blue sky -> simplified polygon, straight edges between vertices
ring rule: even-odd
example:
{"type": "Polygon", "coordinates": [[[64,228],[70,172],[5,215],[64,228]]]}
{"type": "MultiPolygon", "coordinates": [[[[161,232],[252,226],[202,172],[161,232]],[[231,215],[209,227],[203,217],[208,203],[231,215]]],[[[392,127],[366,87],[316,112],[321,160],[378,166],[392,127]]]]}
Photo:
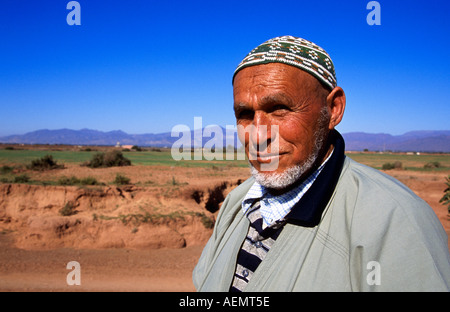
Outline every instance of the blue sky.
{"type": "Polygon", "coordinates": [[[450,82],[450,1],[404,1],[380,0],[381,25],[369,26],[366,21],[368,1],[301,1],[245,1],[168,1],[139,0],[127,1],[107,1],[81,0],[81,26],[69,26],[66,21],[68,1],[54,0],[28,1],[2,0],[0,10],[0,135],[21,134],[39,129],[86,128],[104,131],[119,130],[134,134],[166,132],[179,123],[193,128],[194,116],[203,117],[203,126],[215,124],[224,126],[234,124],[231,77],[235,68],[250,50],[272,37],[283,35],[299,36],[314,42],[326,49],[335,64],[338,82],[347,94],[347,106],[344,118],[338,129],[342,133],[357,131],[376,133],[402,134],[414,130],[449,130],[450,102],[449,88],[450,82]]]}

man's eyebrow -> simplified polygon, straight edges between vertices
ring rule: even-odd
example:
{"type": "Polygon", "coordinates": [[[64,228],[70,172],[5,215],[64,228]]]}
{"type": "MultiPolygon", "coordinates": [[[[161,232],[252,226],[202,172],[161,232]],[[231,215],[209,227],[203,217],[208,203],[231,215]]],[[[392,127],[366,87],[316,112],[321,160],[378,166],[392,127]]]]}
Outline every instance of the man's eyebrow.
{"type": "Polygon", "coordinates": [[[241,110],[246,109],[248,108],[248,104],[244,102],[238,102],[240,103],[235,103],[233,107],[235,111],[237,111],[241,110]]]}
{"type": "Polygon", "coordinates": [[[281,92],[273,94],[262,97],[260,101],[260,105],[265,106],[263,105],[283,104],[287,105],[292,106],[293,102],[291,98],[284,93],[282,92],[281,92]]]}
{"type": "MultiPolygon", "coordinates": [[[[293,102],[291,98],[283,92],[273,94],[264,96],[260,99],[259,104],[261,107],[277,104],[283,104],[288,106],[292,106],[293,102]]],[[[249,104],[245,102],[237,102],[239,103],[235,103],[233,107],[236,112],[244,110],[249,109],[249,104]]]]}

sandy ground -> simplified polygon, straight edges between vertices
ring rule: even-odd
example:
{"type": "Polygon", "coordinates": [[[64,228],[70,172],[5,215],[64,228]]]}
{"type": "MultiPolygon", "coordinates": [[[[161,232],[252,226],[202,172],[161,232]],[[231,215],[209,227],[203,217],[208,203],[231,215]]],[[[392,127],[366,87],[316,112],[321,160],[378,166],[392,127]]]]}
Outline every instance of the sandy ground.
{"type": "MultiPolygon", "coordinates": [[[[446,206],[442,205],[439,201],[442,197],[446,188],[445,178],[449,176],[449,172],[414,172],[398,170],[386,171],[390,175],[399,180],[416,193],[420,197],[428,203],[436,214],[444,228],[448,236],[450,237],[450,215],[446,206]]],[[[448,245],[450,251],[450,240],[449,238],[448,245]]]]}
{"type": "Polygon", "coordinates": [[[155,249],[149,250],[109,249],[98,250],[92,249],[78,249],[68,248],[48,250],[25,250],[12,247],[12,242],[3,235],[0,239],[0,291],[122,291],[149,291],[154,292],[195,291],[192,281],[192,271],[201,253],[202,246],[187,247],[180,249],[155,249]],[[66,269],[67,264],[71,261],[77,261],[80,265],[80,285],[67,285],[67,275],[74,269],[66,269]]]}
{"type": "MultiPolygon", "coordinates": [[[[164,168],[136,167],[101,170],[69,168],[50,174],[59,175],[95,176],[100,180],[110,181],[117,172],[124,172],[135,183],[151,181],[145,185],[130,189],[117,189],[110,185],[103,187],[101,191],[81,189],[76,187],[40,186],[16,185],[12,188],[0,185],[0,240],[0,291],[195,291],[192,281],[192,271],[211,232],[202,225],[201,218],[191,215],[198,212],[213,219],[218,214],[205,211],[206,194],[199,204],[189,196],[195,190],[207,192],[208,188],[229,180],[230,186],[223,191],[224,195],[235,186],[231,184],[248,176],[248,170],[232,168],[218,170],[190,168],[167,172],[164,168]],[[124,224],[118,219],[94,220],[93,213],[110,217],[139,213],[169,214],[180,211],[184,214],[182,218],[166,218],[162,221],[150,223],[134,223],[124,224]],[[68,286],[66,279],[71,270],[65,267],[69,261],[77,261],[80,265],[81,285],[68,286]],[[68,200],[76,204],[77,214],[67,217],[59,216],[58,211],[68,200]],[[173,186],[173,175],[177,182],[173,186]]],[[[449,172],[439,173],[400,171],[386,172],[400,180],[430,204],[450,236],[450,221],[447,208],[438,203],[445,188],[445,178],[449,172]]]]}

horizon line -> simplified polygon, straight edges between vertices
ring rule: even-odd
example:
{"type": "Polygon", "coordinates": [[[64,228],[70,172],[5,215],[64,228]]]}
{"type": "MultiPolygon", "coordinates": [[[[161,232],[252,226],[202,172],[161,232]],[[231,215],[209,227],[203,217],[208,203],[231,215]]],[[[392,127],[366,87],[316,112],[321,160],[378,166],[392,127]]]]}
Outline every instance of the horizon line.
{"type": "MultiPolygon", "coordinates": [[[[148,134],[156,135],[160,134],[171,133],[172,131],[155,132],[135,133],[130,133],[125,131],[121,129],[109,130],[102,130],[87,128],[76,129],[68,128],[48,129],[50,128],[43,128],[39,129],[30,131],[20,134],[19,133],[6,135],[0,135],[0,138],[15,136],[21,136],[36,132],[43,131],[60,131],[64,130],[73,131],[81,131],[85,130],[98,132],[102,133],[121,132],[128,135],[150,135],[148,134]]],[[[382,134],[394,136],[401,136],[409,133],[418,132],[450,132],[450,129],[440,130],[435,129],[431,130],[426,130],[416,129],[405,132],[401,134],[393,134],[386,132],[367,132],[362,130],[356,131],[342,132],[338,130],[341,134],[359,133],[370,134],[375,134],[380,135],[382,134]]],[[[223,129],[227,129],[223,126],[219,125],[208,125],[205,127],[192,129],[189,131],[196,131],[201,130],[203,131],[206,127],[211,126],[218,126],[223,129]]]]}

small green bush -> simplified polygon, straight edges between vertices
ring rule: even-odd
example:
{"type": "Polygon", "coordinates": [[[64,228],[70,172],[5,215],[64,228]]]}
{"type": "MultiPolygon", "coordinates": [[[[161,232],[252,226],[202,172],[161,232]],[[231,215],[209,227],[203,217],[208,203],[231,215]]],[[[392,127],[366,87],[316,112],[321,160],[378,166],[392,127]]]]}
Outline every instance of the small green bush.
{"type": "Polygon", "coordinates": [[[106,167],[119,166],[127,166],[131,165],[131,161],[123,156],[122,152],[121,152],[117,150],[112,150],[112,151],[105,153],[104,159],[104,163],[106,167]]]}
{"type": "Polygon", "coordinates": [[[121,185],[125,185],[130,184],[130,178],[127,177],[120,174],[117,174],[115,180],[113,182],[114,184],[121,185]]]}
{"type": "Polygon", "coordinates": [[[402,163],[400,161],[396,161],[393,163],[384,163],[382,166],[382,170],[387,170],[398,169],[402,169],[403,167],[402,168],[402,163]]]}
{"type": "Polygon", "coordinates": [[[2,174],[6,174],[11,172],[13,169],[12,167],[5,165],[3,165],[0,169],[0,173],[2,174]]]}
{"type": "Polygon", "coordinates": [[[104,167],[104,153],[97,153],[93,155],[91,159],[86,165],[89,167],[93,168],[97,168],[104,167]]]}
{"type": "Polygon", "coordinates": [[[52,155],[45,155],[45,156],[39,159],[32,160],[30,164],[26,166],[28,169],[40,171],[64,168],[64,166],[62,165],[58,165],[56,161],[54,160],[52,155]]]}
{"type": "Polygon", "coordinates": [[[67,177],[63,176],[64,177],[60,177],[57,182],[60,185],[73,185],[80,184],[80,179],[79,179],[74,176],[70,177],[71,178],[67,177]]]}
{"type": "Polygon", "coordinates": [[[30,181],[30,177],[28,175],[24,174],[17,176],[15,176],[13,182],[16,183],[26,183],[30,181]]]}
{"type": "Polygon", "coordinates": [[[436,161],[432,161],[434,162],[429,162],[423,166],[425,167],[423,168],[429,169],[440,168],[441,166],[440,162],[436,161]]]}
{"type": "Polygon", "coordinates": [[[442,198],[441,198],[439,202],[443,204],[443,205],[447,205],[448,213],[450,213],[450,177],[449,175],[446,179],[446,184],[447,188],[444,190],[444,194],[442,198]]]}
{"type": "Polygon", "coordinates": [[[117,150],[113,150],[105,153],[98,153],[94,154],[91,160],[86,164],[88,167],[95,168],[101,168],[117,166],[127,166],[131,165],[131,161],[123,156],[122,152],[117,150]]]}
{"type": "Polygon", "coordinates": [[[79,183],[82,185],[100,185],[100,184],[97,180],[96,178],[92,177],[87,177],[82,179],[81,179],[79,183]]]}
{"type": "Polygon", "coordinates": [[[67,202],[64,207],[59,210],[60,215],[64,216],[68,216],[76,214],[76,212],[74,204],[71,202],[67,202]]]}
{"type": "Polygon", "coordinates": [[[64,177],[59,178],[57,182],[57,184],[66,186],[81,185],[101,185],[101,183],[95,178],[90,176],[85,178],[79,179],[78,178],[74,176],[70,177],[62,176],[64,177]]]}
{"type": "Polygon", "coordinates": [[[201,221],[203,225],[206,229],[212,229],[214,226],[214,220],[213,220],[205,215],[203,214],[201,217],[201,221]]]}

